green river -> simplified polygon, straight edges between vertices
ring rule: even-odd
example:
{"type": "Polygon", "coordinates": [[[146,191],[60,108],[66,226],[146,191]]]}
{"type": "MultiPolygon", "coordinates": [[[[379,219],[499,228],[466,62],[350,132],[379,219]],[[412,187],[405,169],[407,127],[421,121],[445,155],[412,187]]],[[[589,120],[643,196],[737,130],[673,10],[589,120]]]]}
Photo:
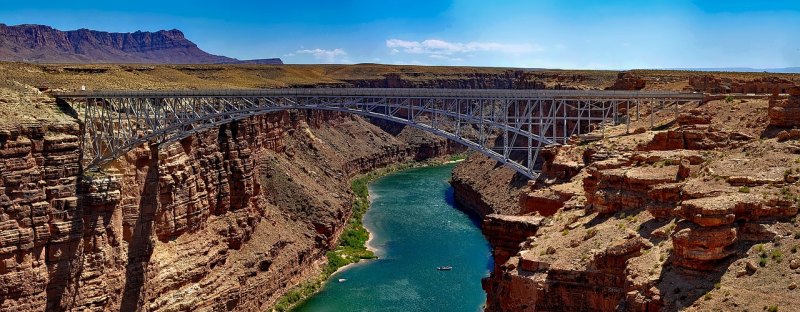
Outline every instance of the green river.
{"type": "Polygon", "coordinates": [[[370,245],[377,250],[378,259],[360,262],[334,274],[320,292],[298,307],[297,311],[480,311],[485,301],[485,294],[481,288],[480,278],[488,276],[492,263],[490,247],[478,228],[478,222],[454,207],[453,188],[448,183],[454,164],[410,169],[388,175],[370,184],[371,207],[364,218],[364,223],[371,233],[370,245]],[[452,270],[445,271],[436,270],[440,266],[452,266],[452,270]]]}

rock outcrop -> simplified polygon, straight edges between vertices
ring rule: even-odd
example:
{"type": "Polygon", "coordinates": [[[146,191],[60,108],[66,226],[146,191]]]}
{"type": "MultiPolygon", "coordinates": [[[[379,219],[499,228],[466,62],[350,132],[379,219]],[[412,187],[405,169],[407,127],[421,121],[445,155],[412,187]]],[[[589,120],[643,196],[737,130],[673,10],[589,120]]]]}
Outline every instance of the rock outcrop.
{"type": "Polygon", "coordinates": [[[768,115],[769,117],[769,125],[777,127],[795,127],[800,126],[800,86],[794,86],[788,89],[789,94],[789,98],[781,100],[776,98],[770,99],[768,115]]]}
{"type": "Polygon", "coordinates": [[[631,72],[620,72],[618,75],[616,80],[612,86],[605,89],[610,90],[639,90],[644,89],[646,85],[646,81],[642,78],[631,72]]]}

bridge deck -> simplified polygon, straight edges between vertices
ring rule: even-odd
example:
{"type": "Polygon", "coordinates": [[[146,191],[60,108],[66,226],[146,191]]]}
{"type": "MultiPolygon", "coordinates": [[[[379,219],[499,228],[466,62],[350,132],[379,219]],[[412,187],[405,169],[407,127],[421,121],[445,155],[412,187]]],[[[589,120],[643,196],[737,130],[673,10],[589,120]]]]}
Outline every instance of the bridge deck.
{"type": "Polygon", "coordinates": [[[143,97],[153,98],[172,97],[227,97],[236,96],[247,97],[270,96],[333,96],[386,97],[465,98],[518,99],[543,98],[595,98],[629,100],[634,99],[653,99],[664,98],[686,100],[703,100],[704,94],[700,93],[691,93],[664,91],[631,91],[609,90],[576,90],[520,89],[435,89],[413,88],[286,88],[282,89],[237,89],[215,90],[159,90],[145,91],[111,90],[84,91],[69,93],[56,93],[55,98],[120,98],[143,97]]]}

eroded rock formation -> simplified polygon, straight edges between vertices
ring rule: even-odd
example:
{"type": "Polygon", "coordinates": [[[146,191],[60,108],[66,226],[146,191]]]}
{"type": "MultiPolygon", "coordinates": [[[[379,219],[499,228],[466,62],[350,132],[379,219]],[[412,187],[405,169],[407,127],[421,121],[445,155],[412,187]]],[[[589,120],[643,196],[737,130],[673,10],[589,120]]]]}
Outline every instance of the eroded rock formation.
{"type": "Polygon", "coordinates": [[[780,100],[776,98],[770,99],[768,117],[769,115],[769,123],[771,126],[782,127],[795,127],[800,126],[800,86],[794,86],[788,89],[789,94],[789,98],[780,100]]]}
{"type": "Polygon", "coordinates": [[[349,177],[388,164],[421,157],[432,157],[447,153],[450,147],[444,140],[428,138],[421,155],[420,146],[406,143],[357,117],[328,113],[283,112],[255,117],[225,125],[159,148],[141,146],[113,163],[102,174],[79,175],[79,133],[77,124],[32,127],[3,132],[0,144],[0,214],[2,233],[0,240],[0,311],[84,310],[263,310],[292,285],[314,273],[350,215],[349,177]]]}
{"type": "MultiPolygon", "coordinates": [[[[497,225],[504,216],[486,215],[484,232],[493,246],[497,263],[491,276],[482,282],[487,294],[487,311],[655,311],[756,308],[766,305],[793,306],[792,288],[799,264],[792,269],[783,257],[796,258],[798,240],[796,220],[799,196],[796,140],[789,131],[782,137],[757,139],[756,135],[766,130],[765,122],[755,129],[756,120],[765,120],[767,101],[731,103],[720,100],[684,109],[673,121],[662,120],[663,129],[654,131],[636,131],[593,142],[578,142],[544,150],[543,176],[510,193],[518,197],[518,208],[503,208],[529,218],[539,218],[535,234],[509,224],[499,231],[497,225]],[[743,109],[743,104],[756,106],[743,109]]],[[[497,200],[509,195],[508,186],[483,187],[474,177],[492,168],[491,160],[480,168],[474,160],[463,164],[469,170],[457,168],[453,181],[469,184],[456,187],[457,197],[479,207],[476,211],[494,212],[497,200]]]]}
{"type": "Polygon", "coordinates": [[[616,80],[613,85],[607,88],[609,90],[640,90],[645,88],[646,84],[646,80],[631,72],[620,72],[618,75],[616,80]]]}
{"type": "Polygon", "coordinates": [[[691,88],[696,91],[711,93],[755,93],[762,94],[787,93],[788,89],[794,85],[793,81],[778,77],[764,77],[752,79],[740,79],[724,77],[720,77],[712,75],[703,75],[701,76],[689,76],[688,81],[691,88]]]}

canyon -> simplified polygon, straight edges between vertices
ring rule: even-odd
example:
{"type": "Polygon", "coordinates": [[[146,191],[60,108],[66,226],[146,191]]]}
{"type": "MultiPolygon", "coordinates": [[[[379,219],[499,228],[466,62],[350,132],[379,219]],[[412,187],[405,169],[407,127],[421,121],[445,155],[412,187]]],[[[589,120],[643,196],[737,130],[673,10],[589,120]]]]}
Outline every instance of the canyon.
{"type": "Polygon", "coordinates": [[[797,236],[797,136],[793,111],[797,102],[797,89],[783,84],[800,84],[798,75],[657,71],[605,72],[359,65],[246,66],[242,65],[43,65],[0,62],[0,173],[0,183],[0,311],[64,310],[266,310],[292,285],[317,274],[351,212],[350,177],[397,162],[426,159],[463,151],[462,147],[408,128],[349,115],[292,110],[249,118],[201,133],[169,145],[139,147],[115,161],[99,175],[80,175],[80,125],[69,104],[56,102],[45,93],[88,86],[94,89],[146,89],[316,87],[356,86],[361,87],[508,88],[684,90],[716,92],[722,82],[791,95],[755,99],[713,100],[694,107],[682,107],[680,116],[661,116],[653,130],[643,121],[632,126],[632,134],[611,128],[607,139],[546,148],[541,178],[533,182],[485,157],[473,154],[455,169],[452,183],[462,207],[484,219],[482,227],[494,250],[495,264],[491,276],[483,281],[489,311],[596,310],[666,311],[717,308],[755,310],[767,305],[791,306],[798,277],[797,236]]]}

